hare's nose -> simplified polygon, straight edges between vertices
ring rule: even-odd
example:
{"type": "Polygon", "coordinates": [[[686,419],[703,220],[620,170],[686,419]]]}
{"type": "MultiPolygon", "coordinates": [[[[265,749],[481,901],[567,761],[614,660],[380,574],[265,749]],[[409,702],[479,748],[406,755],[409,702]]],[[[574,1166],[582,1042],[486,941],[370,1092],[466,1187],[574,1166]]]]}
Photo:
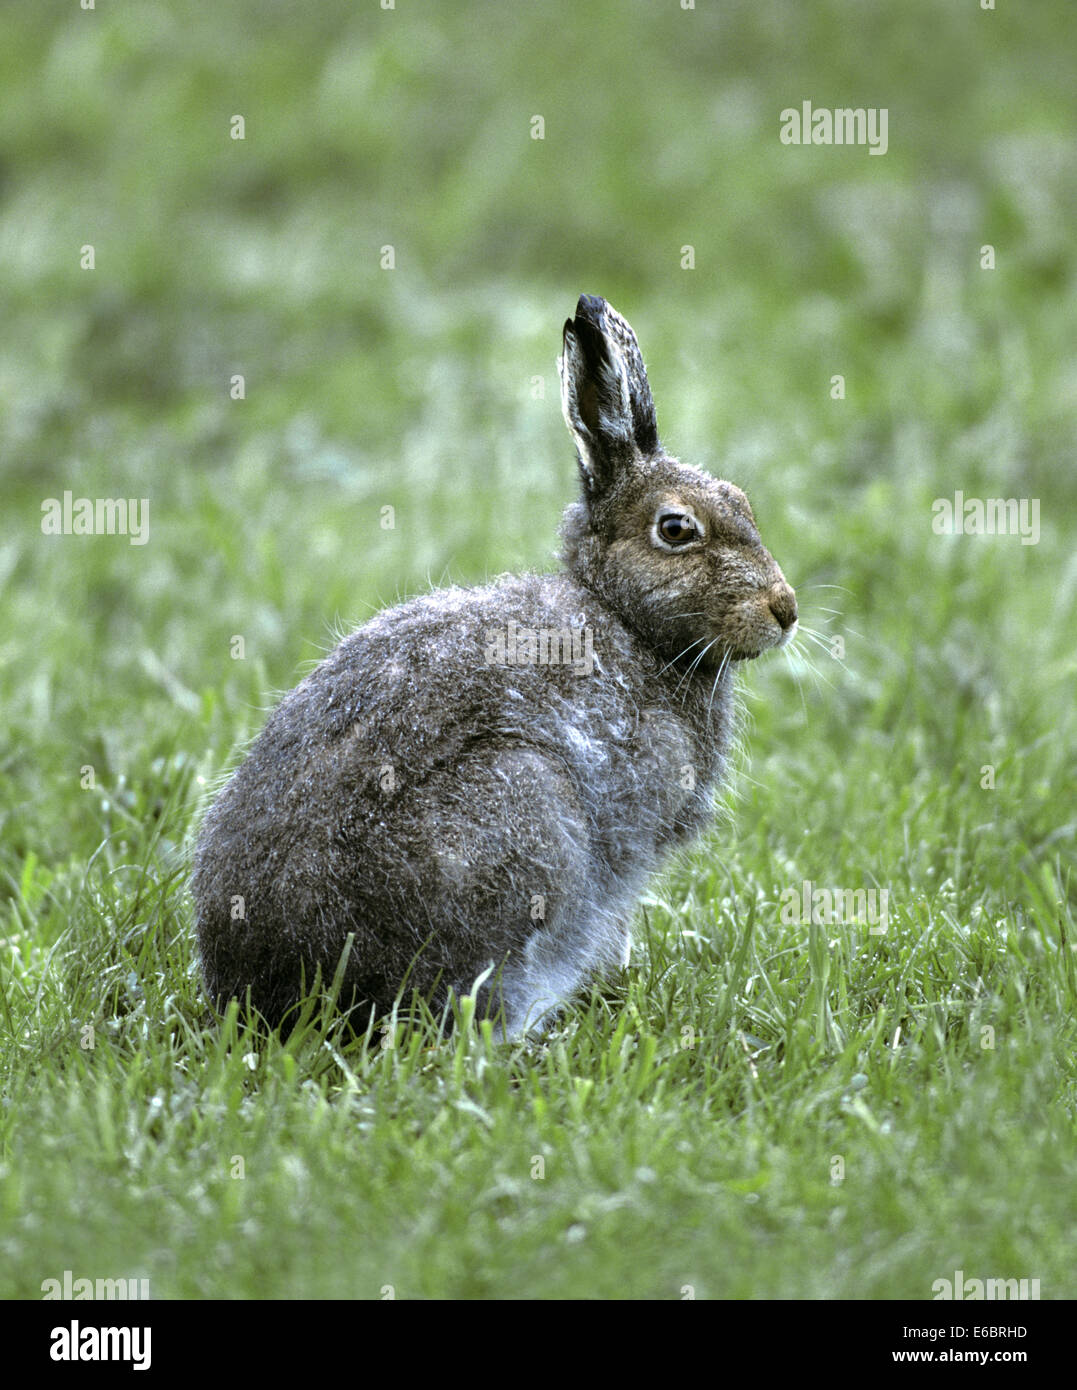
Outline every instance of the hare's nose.
{"type": "Polygon", "coordinates": [[[785,581],[781,580],[773,585],[768,595],[769,608],[784,632],[788,630],[797,620],[798,613],[795,592],[785,581]]]}

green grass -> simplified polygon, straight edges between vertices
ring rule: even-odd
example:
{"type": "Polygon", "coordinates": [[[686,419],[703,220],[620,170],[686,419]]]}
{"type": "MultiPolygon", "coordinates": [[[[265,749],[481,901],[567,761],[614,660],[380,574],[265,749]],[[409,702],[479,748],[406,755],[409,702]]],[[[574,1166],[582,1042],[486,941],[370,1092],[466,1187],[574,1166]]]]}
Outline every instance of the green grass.
{"type": "Polygon", "coordinates": [[[1077,1297],[1075,705],[1077,322],[1077,101],[1061,41],[1066,5],[982,14],[976,7],[742,4],[363,7],[339,2],[301,13],[291,6],[146,9],[20,7],[5,20],[0,188],[0,444],[5,524],[0,541],[0,1295],[35,1298],[51,1276],[147,1277],[160,1297],[572,1297],[929,1298],[940,1277],[1038,1277],[1044,1299],[1077,1297]],[[573,1005],[546,1040],[504,1047],[480,1027],[406,1018],[352,1042],[317,1012],[284,1044],[207,1011],[193,948],[186,859],[207,795],[273,703],[345,628],[425,584],[553,564],[556,522],[576,483],[553,371],[561,324],[581,290],[607,295],[638,328],[668,446],[748,489],[764,535],[827,647],[744,669],[745,754],[716,829],[649,889],[630,968],[573,1005]],[[890,108],[890,151],[782,147],[777,112],[805,100],[890,108]],[[63,494],[150,498],[150,542],[41,535],[41,501],[63,494]],[[934,535],[930,503],[954,494],[1041,499],[1040,541],[934,535]],[[890,930],[782,923],[781,893],[802,884],[889,891],[890,930]],[[246,141],[227,139],[234,113],[247,117],[246,141]]]}

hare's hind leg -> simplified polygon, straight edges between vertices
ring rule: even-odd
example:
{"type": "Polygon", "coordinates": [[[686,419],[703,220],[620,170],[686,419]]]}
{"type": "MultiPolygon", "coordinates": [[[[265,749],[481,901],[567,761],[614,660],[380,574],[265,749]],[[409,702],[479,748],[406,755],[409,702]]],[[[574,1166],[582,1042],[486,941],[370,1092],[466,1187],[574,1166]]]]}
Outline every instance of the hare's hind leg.
{"type": "Polygon", "coordinates": [[[427,779],[401,806],[383,857],[395,860],[397,887],[404,892],[395,909],[402,920],[415,921],[430,938],[420,963],[423,973],[440,966],[443,980],[458,994],[469,992],[478,976],[492,966],[492,974],[479,991],[479,1016],[501,1014],[505,1033],[511,1037],[533,1028],[568,999],[600,964],[616,963],[618,949],[609,950],[612,925],[595,902],[592,827],[573,780],[562,762],[537,749],[519,745],[472,752],[468,759],[427,779]]]}

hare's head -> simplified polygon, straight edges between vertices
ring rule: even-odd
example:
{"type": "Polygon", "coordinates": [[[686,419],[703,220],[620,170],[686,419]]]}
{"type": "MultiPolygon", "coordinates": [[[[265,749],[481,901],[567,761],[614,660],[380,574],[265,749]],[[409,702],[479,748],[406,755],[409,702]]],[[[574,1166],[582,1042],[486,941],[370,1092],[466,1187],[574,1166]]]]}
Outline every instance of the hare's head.
{"type": "Polygon", "coordinates": [[[738,488],[668,456],[659,442],[653,400],[635,335],[629,324],[602,298],[581,295],[574,318],[564,324],[564,351],[559,361],[563,414],[575,441],[582,480],[582,497],[567,509],[562,527],[566,563],[576,579],[598,594],[665,659],[712,671],[725,661],[748,660],[791,639],[798,623],[795,594],[761,540],[748,499],[738,488]]]}

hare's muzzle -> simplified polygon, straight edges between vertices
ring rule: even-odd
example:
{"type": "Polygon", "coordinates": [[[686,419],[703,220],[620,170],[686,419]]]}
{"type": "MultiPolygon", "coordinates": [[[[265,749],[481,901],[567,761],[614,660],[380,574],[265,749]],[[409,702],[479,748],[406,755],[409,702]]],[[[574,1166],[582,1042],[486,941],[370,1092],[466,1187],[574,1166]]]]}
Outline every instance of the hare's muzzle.
{"type": "Polygon", "coordinates": [[[768,603],[770,612],[778,623],[782,631],[776,645],[781,646],[792,640],[797,628],[798,612],[795,591],[782,576],[771,587],[768,593],[768,603]]]}

